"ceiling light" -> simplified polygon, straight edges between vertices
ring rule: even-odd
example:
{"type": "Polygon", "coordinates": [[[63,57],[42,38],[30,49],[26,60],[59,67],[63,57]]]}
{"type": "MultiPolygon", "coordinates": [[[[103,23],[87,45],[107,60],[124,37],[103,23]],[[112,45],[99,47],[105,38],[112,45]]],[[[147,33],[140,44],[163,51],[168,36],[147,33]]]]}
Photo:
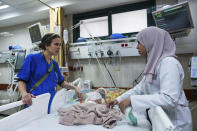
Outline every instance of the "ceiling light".
{"type": "Polygon", "coordinates": [[[10,37],[14,35],[15,34],[12,34],[8,32],[0,32],[0,36],[6,37],[10,37]]]}
{"type": "Polygon", "coordinates": [[[0,32],[0,35],[8,35],[10,33],[8,32],[0,32]]]}
{"type": "Polygon", "coordinates": [[[2,5],[1,7],[0,5],[0,9],[4,9],[10,7],[9,5],[2,5]]]}

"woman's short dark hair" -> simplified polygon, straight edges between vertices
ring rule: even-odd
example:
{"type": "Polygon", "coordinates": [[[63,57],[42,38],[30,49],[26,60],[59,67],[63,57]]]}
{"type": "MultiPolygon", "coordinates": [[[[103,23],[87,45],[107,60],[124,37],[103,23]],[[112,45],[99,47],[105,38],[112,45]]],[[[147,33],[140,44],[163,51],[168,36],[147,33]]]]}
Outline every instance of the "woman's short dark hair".
{"type": "Polygon", "coordinates": [[[53,33],[49,33],[45,34],[42,38],[40,45],[39,43],[39,48],[43,49],[44,51],[46,49],[45,46],[50,46],[52,42],[52,40],[56,38],[60,38],[61,37],[57,34],[53,33]]]}

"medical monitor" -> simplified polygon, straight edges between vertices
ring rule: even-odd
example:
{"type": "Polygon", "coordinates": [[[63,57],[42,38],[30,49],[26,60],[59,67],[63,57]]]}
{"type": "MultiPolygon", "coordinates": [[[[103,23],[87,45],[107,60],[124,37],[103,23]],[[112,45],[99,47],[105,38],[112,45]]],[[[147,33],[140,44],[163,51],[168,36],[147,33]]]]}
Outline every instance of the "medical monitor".
{"type": "Polygon", "coordinates": [[[19,72],[24,62],[26,54],[26,53],[25,49],[24,51],[18,51],[17,54],[15,64],[15,72],[19,72]]]}
{"type": "Polygon", "coordinates": [[[27,27],[29,31],[30,37],[33,45],[34,44],[39,44],[41,41],[43,35],[42,28],[41,24],[39,23],[37,23],[32,25],[28,27],[27,27]]]}
{"type": "Polygon", "coordinates": [[[153,12],[152,13],[154,19],[157,27],[164,29],[170,33],[171,34],[178,32],[183,32],[194,27],[193,23],[189,6],[189,3],[187,2],[183,2],[170,7],[153,12]]]}

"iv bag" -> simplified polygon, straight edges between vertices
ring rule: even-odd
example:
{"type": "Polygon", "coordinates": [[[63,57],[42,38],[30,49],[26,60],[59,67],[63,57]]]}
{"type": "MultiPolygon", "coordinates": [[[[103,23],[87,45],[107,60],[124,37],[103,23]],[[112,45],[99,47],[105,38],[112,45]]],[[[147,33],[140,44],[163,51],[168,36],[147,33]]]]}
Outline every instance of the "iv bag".
{"type": "Polygon", "coordinates": [[[68,30],[65,29],[63,32],[63,37],[65,45],[68,41],[68,30]]]}

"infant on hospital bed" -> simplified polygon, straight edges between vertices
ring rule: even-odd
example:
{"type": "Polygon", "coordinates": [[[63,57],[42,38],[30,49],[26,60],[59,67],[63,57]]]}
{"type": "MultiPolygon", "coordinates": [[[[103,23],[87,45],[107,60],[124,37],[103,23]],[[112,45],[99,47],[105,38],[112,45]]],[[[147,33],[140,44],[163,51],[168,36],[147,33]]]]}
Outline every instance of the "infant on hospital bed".
{"type": "Polygon", "coordinates": [[[59,123],[63,125],[69,126],[76,125],[84,125],[88,124],[101,125],[106,128],[110,128],[110,129],[117,125],[117,121],[121,121],[121,114],[119,110],[115,109],[110,109],[105,105],[103,104],[105,103],[104,98],[106,97],[107,93],[105,89],[104,88],[100,88],[94,92],[92,92],[86,93],[86,97],[87,96],[84,102],[85,103],[77,103],[65,108],[63,107],[62,107],[58,109],[59,119],[59,123]]]}
{"type": "MultiPolygon", "coordinates": [[[[142,111],[138,112],[133,112],[131,108],[132,107],[127,107],[129,108],[125,109],[125,114],[121,114],[123,115],[122,119],[124,120],[120,122],[117,123],[127,123],[135,126],[139,125],[136,123],[138,123],[137,121],[141,119],[146,119],[146,112],[142,111]]],[[[90,103],[101,104],[105,104],[105,100],[104,100],[107,96],[107,92],[104,88],[100,88],[98,89],[94,92],[90,92],[86,94],[87,96],[86,100],[85,98],[85,103],[90,103]]]]}
{"type": "Polygon", "coordinates": [[[87,98],[85,98],[85,103],[91,103],[100,104],[104,104],[105,102],[105,100],[104,100],[107,96],[107,92],[104,88],[100,88],[98,89],[94,92],[92,92],[86,93],[87,98]]]}
{"type": "Polygon", "coordinates": [[[132,112],[131,107],[126,109],[124,114],[121,113],[118,107],[113,107],[115,108],[109,109],[105,104],[105,99],[107,96],[107,92],[104,88],[100,88],[93,92],[86,93],[84,101],[73,105],[67,108],[59,108],[58,112],[60,116],[59,121],[60,124],[65,125],[78,125],[83,124],[81,125],[88,124],[103,124],[104,127],[108,128],[112,128],[116,125],[129,124],[136,126],[138,125],[138,120],[141,121],[139,120],[143,117],[138,117],[137,113],[132,112]]]}

